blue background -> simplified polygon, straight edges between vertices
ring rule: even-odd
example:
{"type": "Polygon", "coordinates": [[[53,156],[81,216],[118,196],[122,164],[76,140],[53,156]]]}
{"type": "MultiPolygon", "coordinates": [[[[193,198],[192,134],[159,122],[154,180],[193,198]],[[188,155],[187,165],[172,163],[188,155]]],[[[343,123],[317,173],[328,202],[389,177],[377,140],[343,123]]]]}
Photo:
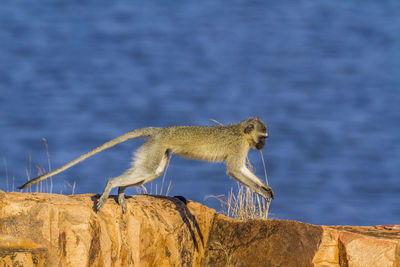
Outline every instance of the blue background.
{"type": "MultiPolygon", "coordinates": [[[[400,223],[400,88],[400,5],[398,1],[172,1],[42,1],[4,0],[0,7],[0,184],[1,190],[12,191],[26,180],[26,169],[36,176],[36,165],[47,166],[46,150],[42,138],[47,138],[52,168],[58,167],[99,145],[132,129],[149,126],[190,125],[213,125],[209,118],[215,119],[224,124],[235,123],[251,116],[258,116],[267,123],[270,137],[264,150],[269,182],[277,195],[271,206],[272,218],[293,219],[316,224],[344,224],[367,225],[400,223]]],[[[227,176],[224,164],[193,161],[173,156],[165,178],[172,181],[172,195],[181,195],[219,210],[219,203],[207,195],[226,195],[237,183],[227,176]]],[[[129,167],[132,153],[144,141],[137,138],[99,154],[53,178],[53,192],[71,192],[66,184],[76,182],[75,193],[101,193],[108,178],[117,176],[129,167]]],[[[254,151],[249,155],[259,177],[263,178],[263,169],[258,152],[254,151]]],[[[135,194],[136,189],[128,189],[127,194],[135,194]]]]}

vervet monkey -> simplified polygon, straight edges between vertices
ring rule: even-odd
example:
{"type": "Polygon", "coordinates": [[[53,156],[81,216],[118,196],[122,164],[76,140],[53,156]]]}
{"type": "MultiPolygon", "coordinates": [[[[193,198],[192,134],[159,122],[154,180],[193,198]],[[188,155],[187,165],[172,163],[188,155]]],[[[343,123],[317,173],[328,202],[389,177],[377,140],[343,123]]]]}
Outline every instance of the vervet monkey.
{"type": "Polygon", "coordinates": [[[134,138],[148,138],[144,144],[137,150],[131,168],[118,177],[109,179],[103,193],[97,203],[96,207],[99,212],[107,200],[112,188],[118,187],[118,202],[122,207],[123,212],[126,213],[126,206],[124,192],[127,187],[142,185],[160,176],[163,172],[169,157],[173,153],[188,158],[214,162],[225,161],[227,168],[227,174],[248,187],[265,199],[269,200],[274,197],[272,189],[263,182],[248,169],[246,165],[247,154],[250,148],[261,150],[265,145],[265,140],[268,136],[267,129],[264,123],[259,118],[249,118],[239,123],[225,126],[189,126],[151,127],[142,128],[131,131],[102,145],[55,170],[31,180],[18,188],[23,189],[65,170],[91,156],[115,145],[134,138]]]}

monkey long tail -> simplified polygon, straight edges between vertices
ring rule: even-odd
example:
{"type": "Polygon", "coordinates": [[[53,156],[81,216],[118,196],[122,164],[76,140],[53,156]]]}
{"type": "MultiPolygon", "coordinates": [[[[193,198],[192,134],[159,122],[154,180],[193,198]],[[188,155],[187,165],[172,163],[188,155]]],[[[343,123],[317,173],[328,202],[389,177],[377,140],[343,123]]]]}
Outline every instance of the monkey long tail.
{"type": "Polygon", "coordinates": [[[74,160],[55,170],[45,174],[37,177],[27,182],[17,189],[23,189],[48,178],[61,172],[79,163],[89,157],[93,156],[93,155],[111,147],[130,139],[143,137],[147,137],[153,134],[156,128],[152,127],[143,128],[134,130],[130,132],[124,134],[116,138],[111,140],[96,148],[87,153],[82,155],[74,160]]]}

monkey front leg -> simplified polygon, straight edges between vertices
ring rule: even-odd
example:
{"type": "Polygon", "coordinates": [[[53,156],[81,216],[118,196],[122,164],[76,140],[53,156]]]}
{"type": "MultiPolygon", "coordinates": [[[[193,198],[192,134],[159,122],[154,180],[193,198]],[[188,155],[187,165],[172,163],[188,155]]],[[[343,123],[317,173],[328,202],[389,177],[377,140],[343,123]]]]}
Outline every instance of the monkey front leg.
{"type": "Polygon", "coordinates": [[[239,169],[228,169],[227,173],[232,177],[241,183],[247,186],[251,189],[256,193],[267,200],[274,199],[274,194],[272,188],[265,184],[246,167],[244,166],[243,166],[239,169]]]}

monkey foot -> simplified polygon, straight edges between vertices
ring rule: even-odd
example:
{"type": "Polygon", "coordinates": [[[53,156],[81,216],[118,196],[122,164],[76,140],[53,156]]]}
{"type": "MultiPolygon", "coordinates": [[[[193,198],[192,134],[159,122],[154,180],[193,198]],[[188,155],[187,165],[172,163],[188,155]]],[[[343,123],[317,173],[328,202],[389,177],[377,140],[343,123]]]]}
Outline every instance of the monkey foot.
{"type": "Polygon", "coordinates": [[[106,199],[102,197],[100,197],[96,205],[97,212],[99,212],[104,205],[106,201],[106,199]]]}
{"type": "Polygon", "coordinates": [[[122,212],[125,213],[127,208],[126,209],[126,204],[124,195],[123,194],[119,194],[121,195],[118,195],[118,200],[119,206],[120,204],[122,208],[122,212]]]}

